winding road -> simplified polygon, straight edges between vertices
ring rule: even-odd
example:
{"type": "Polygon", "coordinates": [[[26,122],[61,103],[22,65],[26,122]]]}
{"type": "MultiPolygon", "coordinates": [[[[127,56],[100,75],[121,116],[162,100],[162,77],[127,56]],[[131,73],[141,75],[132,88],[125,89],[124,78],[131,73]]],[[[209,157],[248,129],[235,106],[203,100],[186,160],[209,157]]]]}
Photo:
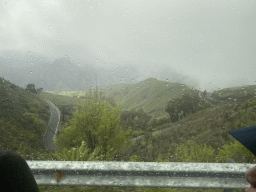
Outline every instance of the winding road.
{"type": "Polygon", "coordinates": [[[60,116],[60,112],[58,108],[52,103],[49,101],[45,100],[49,105],[50,110],[51,114],[47,129],[44,136],[44,141],[46,150],[50,151],[51,152],[55,152],[57,149],[55,145],[54,146],[54,141],[56,137],[57,133],[60,129],[61,127],[60,116]]]}
{"type": "MultiPolygon", "coordinates": [[[[59,110],[54,104],[47,100],[45,100],[49,105],[50,110],[51,114],[47,129],[44,136],[45,149],[51,152],[55,152],[57,149],[54,143],[54,141],[58,132],[61,128],[60,116],[60,112],[59,110]]],[[[167,131],[167,129],[163,129],[165,130],[161,130],[153,132],[152,135],[161,134],[165,131],[167,131]]],[[[140,139],[145,136],[143,135],[132,139],[134,143],[136,139],[140,139]]],[[[207,99],[214,100],[214,99],[210,97],[211,93],[208,93],[206,96],[207,99]]],[[[168,127],[168,131],[172,126],[178,127],[177,123],[174,123],[171,127],[169,125],[168,127]]],[[[207,102],[209,101],[204,100],[207,102]]],[[[179,123],[180,125],[180,122],[179,123]]]]}

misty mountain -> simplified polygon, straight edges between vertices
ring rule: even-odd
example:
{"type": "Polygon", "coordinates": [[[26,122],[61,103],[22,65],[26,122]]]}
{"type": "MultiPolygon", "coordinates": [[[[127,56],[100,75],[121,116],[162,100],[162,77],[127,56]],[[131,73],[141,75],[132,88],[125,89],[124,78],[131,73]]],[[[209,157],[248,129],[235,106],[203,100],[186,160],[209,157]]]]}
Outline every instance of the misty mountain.
{"type": "MultiPolygon", "coordinates": [[[[152,62],[148,62],[148,65],[141,65],[140,62],[130,61],[125,61],[117,63],[114,62],[111,64],[105,62],[100,59],[95,59],[95,61],[83,60],[67,56],[59,58],[47,57],[42,54],[31,52],[30,53],[19,51],[8,51],[0,51],[0,76],[19,86],[24,88],[27,84],[31,83],[35,84],[36,88],[43,88],[44,91],[53,91],[57,90],[68,91],[88,91],[89,87],[95,88],[97,84],[97,87],[104,88],[108,86],[121,83],[132,84],[145,80],[151,77],[156,77],[161,80],[172,82],[183,83],[190,87],[198,87],[197,82],[193,82],[192,78],[177,73],[168,67],[155,69],[149,67],[153,65],[152,62]]],[[[142,63],[146,61],[141,61],[142,63]]]]}
{"type": "Polygon", "coordinates": [[[39,53],[33,52],[26,52],[15,50],[1,50],[0,55],[0,63],[1,69],[6,68],[13,67],[17,68],[28,67],[34,65],[42,65],[46,63],[52,62],[54,59],[55,58],[46,57],[43,55],[39,53]]]}
{"type": "Polygon", "coordinates": [[[25,54],[15,51],[9,51],[3,55],[3,51],[1,54],[0,61],[1,70],[0,71],[0,75],[11,82],[21,87],[25,87],[29,83],[35,84],[36,88],[43,88],[44,91],[65,90],[65,91],[74,90],[88,90],[90,86],[94,87],[98,86],[103,88],[110,85],[120,83],[120,79],[124,83],[132,83],[132,80],[139,77],[139,75],[135,68],[124,67],[116,69],[107,69],[99,68],[95,66],[87,64],[83,64],[83,66],[80,66],[71,61],[68,57],[60,58],[56,59],[51,62],[52,59],[47,58],[41,55],[32,53],[26,56],[25,54]]]}

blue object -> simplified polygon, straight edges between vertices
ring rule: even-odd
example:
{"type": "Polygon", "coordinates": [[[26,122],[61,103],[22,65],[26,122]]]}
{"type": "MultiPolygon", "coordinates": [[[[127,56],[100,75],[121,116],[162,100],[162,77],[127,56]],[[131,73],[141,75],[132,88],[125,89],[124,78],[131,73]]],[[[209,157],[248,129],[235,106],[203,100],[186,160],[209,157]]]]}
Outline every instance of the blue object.
{"type": "Polygon", "coordinates": [[[232,136],[242,144],[256,156],[256,125],[250,127],[234,130],[228,131],[232,136]]]}

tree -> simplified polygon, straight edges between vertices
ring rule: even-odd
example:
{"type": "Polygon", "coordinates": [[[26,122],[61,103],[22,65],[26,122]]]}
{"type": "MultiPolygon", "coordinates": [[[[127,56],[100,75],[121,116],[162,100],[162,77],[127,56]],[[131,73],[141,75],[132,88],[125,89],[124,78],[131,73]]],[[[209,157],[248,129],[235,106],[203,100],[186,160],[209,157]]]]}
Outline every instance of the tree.
{"type": "Polygon", "coordinates": [[[203,93],[203,96],[206,97],[207,91],[206,93],[206,89],[203,93]]]}
{"type": "Polygon", "coordinates": [[[98,154],[103,156],[103,160],[113,160],[116,149],[121,148],[130,144],[131,129],[125,132],[122,129],[119,125],[120,120],[121,106],[118,105],[110,109],[110,105],[105,101],[101,101],[97,96],[97,89],[93,94],[91,89],[86,95],[84,104],[79,103],[73,115],[73,118],[70,122],[70,126],[63,129],[62,134],[55,141],[58,151],[61,152],[65,149],[72,148],[69,146],[80,146],[83,140],[88,149],[88,154],[92,154],[96,150],[98,154]]]}
{"type": "Polygon", "coordinates": [[[37,88],[36,91],[37,89],[37,93],[41,93],[43,90],[43,88],[37,88]]]}
{"type": "Polygon", "coordinates": [[[43,90],[43,88],[38,88],[36,89],[34,84],[27,84],[26,89],[24,89],[28,92],[37,94],[42,92],[43,90]]]}
{"type": "Polygon", "coordinates": [[[35,88],[35,85],[33,84],[27,84],[26,91],[28,91],[28,92],[37,94],[37,92],[35,88]]]}
{"type": "Polygon", "coordinates": [[[178,98],[174,99],[169,102],[168,103],[165,110],[168,114],[169,113],[171,121],[173,122],[177,122],[179,119],[179,115],[183,110],[183,116],[185,117],[191,113],[195,113],[197,108],[196,107],[197,101],[196,103],[196,98],[192,96],[185,94],[187,95],[184,95],[180,98],[178,98]]]}
{"type": "Polygon", "coordinates": [[[195,108],[196,113],[198,110],[199,96],[199,90],[195,89],[195,91],[193,88],[192,93],[191,95],[193,100],[192,102],[195,108]]]}
{"type": "Polygon", "coordinates": [[[121,118],[120,125],[125,129],[132,127],[134,129],[146,130],[147,128],[148,123],[151,118],[148,114],[144,112],[142,108],[138,109],[137,111],[134,109],[133,109],[130,111],[123,111],[121,114],[121,118]]]}

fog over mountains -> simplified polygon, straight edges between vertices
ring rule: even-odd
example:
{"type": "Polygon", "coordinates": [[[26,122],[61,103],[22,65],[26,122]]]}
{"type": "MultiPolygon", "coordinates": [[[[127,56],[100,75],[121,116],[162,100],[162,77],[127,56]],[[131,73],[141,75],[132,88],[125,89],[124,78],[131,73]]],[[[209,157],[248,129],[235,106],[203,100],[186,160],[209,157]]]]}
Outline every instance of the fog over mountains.
{"type": "Polygon", "coordinates": [[[166,70],[152,71],[150,68],[143,68],[138,64],[132,64],[126,61],[117,67],[114,64],[108,68],[97,65],[97,62],[84,61],[71,59],[67,56],[59,58],[54,58],[46,57],[38,53],[30,53],[18,51],[1,51],[0,56],[0,76],[21,87],[25,87],[29,83],[35,84],[36,88],[43,88],[43,91],[48,91],[61,90],[65,91],[74,90],[88,90],[89,87],[95,87],[96,85],[103,88],[112,84],[125,83],[129,84],[138,82],[150,77],[155,77],[166,81],[183,83],[183,80],[187,78],[174,72],[168,71],[168,73],[174,75],[169,75],[168,79],[166,79],[166,70]]]}

